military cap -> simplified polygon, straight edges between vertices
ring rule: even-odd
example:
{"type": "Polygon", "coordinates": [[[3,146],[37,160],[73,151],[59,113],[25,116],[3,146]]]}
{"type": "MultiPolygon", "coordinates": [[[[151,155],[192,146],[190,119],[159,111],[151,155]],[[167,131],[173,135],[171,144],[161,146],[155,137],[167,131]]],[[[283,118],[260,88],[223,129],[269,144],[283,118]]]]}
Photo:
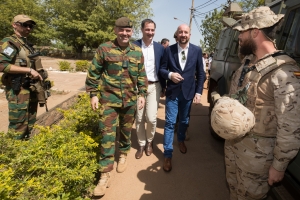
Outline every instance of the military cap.
{"type": "Polygon", "coordinates": [[[115,23],[115,26],[119,27],[128,28],[132,28],[133,24],[131,20],[129,18],[125,17],[120,17],[122,18],[117,19],[115,23]]]}
{"type": "Polygon", "coordinates": [[[221,137],[225,139],[235,139],[243,136],[247,133],[254,127],[255,123],[255,118],[254,114],[237,100],[227,97],[220,97],[215,104],[213,109],[211,113],[211,125],[214,131],[221,137]]]}
{"type": "Polygon", "coordinates": [[[271,11],[269,7],[265,6],[261,6],[253,10],[248,13],[242,15],[241,20],[238,21],[233,27],[233,29],[240,31],[245,31],[249,29],[257,28],[258,29],[267,28],[272,26],[279,22],[284,16],[283,14],[279,14],[277,15],[272,11],[271,11]]]}
{"type": "Polygon", "coordinates": [[[36,22],[32,20],[29,16],[21,14],[16,16],[13,18],[13,23],[19,22],[22,23],[29,21],[31,21],[35,26],[36,24],[36,22]]]}

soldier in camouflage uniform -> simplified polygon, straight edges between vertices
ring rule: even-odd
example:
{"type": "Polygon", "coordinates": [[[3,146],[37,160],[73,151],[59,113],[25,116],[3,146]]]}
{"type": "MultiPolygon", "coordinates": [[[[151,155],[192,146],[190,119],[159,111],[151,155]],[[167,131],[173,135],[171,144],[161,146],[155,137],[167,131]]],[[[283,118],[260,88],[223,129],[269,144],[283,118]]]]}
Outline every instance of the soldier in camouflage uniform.
{"type": "Polygon", "coordinates": [[[283,16],[282,14],[276,15],[271,11],[269,7],[260,7],[248,13],[243,15],[241,21],[236,24],[233,28],[240,31],[239,39],[240,53],[246,57],[242,60],[243,65],[235,73],[232,79],[229,95],[232,97],[236,97],[255,115],[255,125],[244,137],[225,141],[225,149],[226,178],[229,185],[231,199],[262,199],[266,197],[269,189],[273,184],[281,181],[288,164],[297,154],[300,146],[300,80],[296,72],[300,70],[295,61],[280,51],[276,50],[274,39],[276,31],[280,26],[283,16]],[[242,91],[246,93],[243,95],[238,94],[242,91]]]}
{"type": "Polygon", "coordinates": [[[103,196],[107,187],[109,187],[111,179],[111,172],[113,169],[115,149],[116,129],[119,124],[120,129],[120,134],[119,147],[120,155],[117,167],[117,172],[121,173],[126,169],[127,163],[127,155],[131,146],[131,130],[133,125],[136,108],[138,103],[138,109],[143,109],[145,102],[145,96],[147,92],[147,81],[145,69],[143,63],[143,56],[141,48],[129,41],[132,34],[132,23],[127,17],[123,17],[116,20],[114,30],[117,37],[114,41],[104,43],[99,46],[97,50],[91,66],[88,71],[86,82],[86,91],[90,93],[92,109],[99,111],[99,132],[102,136],[101,144],[100,167],[101,177],[94,191],[95,196],[103,196]]]}
{"type": "Polygon", "coordinates": [[[36,93],[30,92],[29,88],[23,85],[26,76],[27,77],[43,80],[38,72],[31,68],[29,58],[27,57],[30,53],[30,47],[26,44],[28,35],[30,34],[36,24],[32,19],[25,15],[18,15],[13,18],[12,24],[14,32],[12,36],[4,38],[0,42],[0,72],[3,72],[2,82],[5,86],[6,97],[8,101],[9,115],[9,128],[19,132],[18,139],[23,139],[29,137],[31,131],[36,120],[37,107],[38,103],[36,97],[36,93]]]}

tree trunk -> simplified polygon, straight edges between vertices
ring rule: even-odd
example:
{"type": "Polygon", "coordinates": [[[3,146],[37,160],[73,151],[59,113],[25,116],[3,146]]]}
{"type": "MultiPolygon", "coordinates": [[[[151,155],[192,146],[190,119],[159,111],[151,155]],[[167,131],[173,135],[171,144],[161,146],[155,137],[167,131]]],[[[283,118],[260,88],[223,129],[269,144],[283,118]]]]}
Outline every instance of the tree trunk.
{"type": "Polygon", "coordinates": [[[78,45],[74,45],[74,49],[76,50],[76,57],[77,59],[81,59],[83,55],[82,54],[84,46],[85,45],[81,45],[77,44],[78,45]]]}

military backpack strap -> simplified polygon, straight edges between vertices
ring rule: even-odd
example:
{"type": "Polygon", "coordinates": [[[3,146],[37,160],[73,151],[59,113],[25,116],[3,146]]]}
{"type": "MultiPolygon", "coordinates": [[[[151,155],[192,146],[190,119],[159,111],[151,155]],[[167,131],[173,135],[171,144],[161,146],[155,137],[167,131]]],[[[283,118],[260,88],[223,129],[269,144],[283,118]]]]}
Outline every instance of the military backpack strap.
{"type": "Polygon", "coordinates": [[[269,57],[264,60],[270,64],[266,67],[261,69],[258,69],[258,71],[261,75],[262,77],[269,73],[270,72],[275,70],[279,68],[282,64],[288,63],[292,63],[295,61],[284,52],[280,51],[269,56],[269,57]]]}
{"type": "Polygon", "coordinates": [[[20,51],[22,45],[18,40],[17,41],[15,37],[11,36],[7,38],[11,39],[9,41],[10,45],[11,44],[17,48],[18,52],[20,51]]]}
{"type": "Polygon", "coordinates": [[[247,58],[243,67],[243,69],[240,76],[238,86],[241,87],[246,74],[251,71],[252,71],[256,68],[255,65],[254,65],[250,67],[248,67],[248,66],[250,62],[249,58],[248,60],[247,58]]]}
{"type": "Polygon", "coordinates": [[[30,53],[31,54],[35,53],[34,52],[33,48],[31,47],[22,40],[20,40],[17,36],[16,38],[13,34],[13,36],[10,36],[10,38],[14,38],[17,42],[18,41],[17,43],[19,44],[19,48],[21,48],[21,46],[26,48],[30,53]]]}

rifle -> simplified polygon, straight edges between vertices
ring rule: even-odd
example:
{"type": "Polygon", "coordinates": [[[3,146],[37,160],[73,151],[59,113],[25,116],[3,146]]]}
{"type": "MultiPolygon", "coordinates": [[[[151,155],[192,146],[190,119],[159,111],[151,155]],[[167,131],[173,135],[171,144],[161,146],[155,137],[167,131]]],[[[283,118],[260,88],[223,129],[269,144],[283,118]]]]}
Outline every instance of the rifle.
{"type": "Polygon", "coordinates": [[[46,70],[44,70],[42,66],[41,59],[39,58],[40,54],[40,52],[36,52],[38,53],[35,53],[28,55],[29,60],[30,58],[31,67],[39,73],[43,79],[42,81],[40,80],[29,79],[29,84],[28,84],[31,91],[37,93],[37,97],[38,101],[40,107],[46,107],[46,112],[48,112],[47,103],[47,98],[51,96],[50,89],[52,86],[50,80],[46,79],[48,78],[48,74],[46,70]]]}

